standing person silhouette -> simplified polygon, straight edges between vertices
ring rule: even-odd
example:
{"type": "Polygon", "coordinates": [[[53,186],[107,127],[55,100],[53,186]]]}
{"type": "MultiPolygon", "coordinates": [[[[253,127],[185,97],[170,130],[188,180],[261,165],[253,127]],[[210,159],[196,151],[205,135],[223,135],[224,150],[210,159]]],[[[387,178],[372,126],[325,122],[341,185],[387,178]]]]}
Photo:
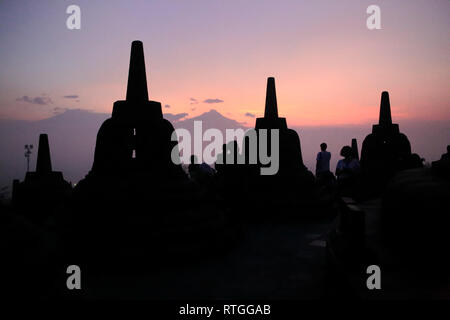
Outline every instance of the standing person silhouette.
{"type": "Polygon", "coordinates": [[[360,164],[358,159],[353,158],[352,154],[352,150],[350,146],[345,146],[341,149],[340,154],[344,159],[339,160],[336,167],[336,175],[338,183],[338,186],[342,193],[346,193],[351,192],[353,188],[357,182],[360,169],[360,164]]]}
{"type": "Polygon", "coordinates": [[[319,176],[324,174],[330,172],[330,165],[331,153],[325,150],[327,149],[327,143],[322,143],[320,146],[321,150],[317,155],[316,162],[316,176],[319,177],[319,176]]]}
{"type": "Polygon", "coordinates": [[[450,145],[447,145],[447,153],[442,154],[441,159],[442,160],[450,160],[450,145]]]}
{"type": "Polygon", "coordinates": [[[199,172],[199,168],[200,166],[198,163],[197,157],[195,155],[191,155],[191,159],[190,157],[191,162],[189,165],[188,169],[190,178],[195,181],[197,181],[199,172]]]}

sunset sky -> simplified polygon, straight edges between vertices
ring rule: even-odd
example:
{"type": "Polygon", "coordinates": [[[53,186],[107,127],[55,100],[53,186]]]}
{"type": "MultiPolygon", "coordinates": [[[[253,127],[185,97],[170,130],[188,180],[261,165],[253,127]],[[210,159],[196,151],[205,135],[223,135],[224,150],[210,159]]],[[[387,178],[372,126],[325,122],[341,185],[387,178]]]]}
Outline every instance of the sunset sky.
{"type": "Polygon", "coordinates": [[[230,118],[253,125],[255,116],[261,116],[264,109],[266,78],[273,75],[276,79],[279,113],[287,117],[288,125],[332,125],[372,123],[377,120],[381,91],[389,90],[394,122],[405,119],[450,120],[450,0],[401,1],[361,0],[332,1],[318,0],[249,1],[175,0],[94,0],[44,0],[34,1],[1,0],[0,5],[0,71],[0,118],[29,119],[47,118],[68,108],[110,113],[114,101],[125,98],[131,40],[142,40],[144,44],[150,98],[170,107],[163,108],[164,113],[187,113],[190,118],[213,109],[230,118]],[[81,30],[68,30],[66,26],[66,9],[71,3],[81,7],[81,30]],[[374,3],[381,8],[381,30],[368,30],[366,8],[374,3]]]}

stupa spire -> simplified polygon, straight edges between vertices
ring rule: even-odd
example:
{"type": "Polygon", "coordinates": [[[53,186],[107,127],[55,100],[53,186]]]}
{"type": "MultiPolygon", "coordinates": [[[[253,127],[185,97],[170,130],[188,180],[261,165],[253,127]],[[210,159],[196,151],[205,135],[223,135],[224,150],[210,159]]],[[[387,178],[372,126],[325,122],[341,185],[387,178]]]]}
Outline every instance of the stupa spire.
{"type": "Polygon", "coordinates": [[[273,77],[269,77],[267,80],[266,100],[264,118],[278,118],[278,113],[277,102],[275,84],[275,80],[273,77]]]}
{"type": "Polygon", "coordinates": [[[36,172],[39,173],[47,173],[52,172],[52,170],[50,154],[48,138],[47,134],[40,134],[39,139],[38,153],[37,157],[36,172]]]}
{"type": "Polygon", "coordinates": [[[379,125],[385,126],[389,126],[392,125],[391,110],[390,105],[389,94],[386,90],[382,92],[380,108],[379,125]]]}
{"type": "Polygon", "coordinates": [[[353,157],[354,158],[359,160],[359,154],[357,140],[356,138],[353,138],[351,142],[352,155],[353,157]]]}
{"type": "Polygon", "coordinates": [[[128,80],[126,99],[128,101],[148,101],[148,90],[147,85],[145,65],[143,45],[142,41],[133,41],[131,48],[130,62],[128,80]]]}

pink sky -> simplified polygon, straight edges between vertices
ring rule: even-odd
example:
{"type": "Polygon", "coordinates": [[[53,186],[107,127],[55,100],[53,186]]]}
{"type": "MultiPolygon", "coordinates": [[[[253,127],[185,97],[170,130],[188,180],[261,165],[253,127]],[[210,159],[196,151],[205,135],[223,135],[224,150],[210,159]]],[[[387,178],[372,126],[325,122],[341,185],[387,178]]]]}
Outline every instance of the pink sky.
{"type": "Polygon", "coordinates": [[[336,125],[372,123],[377,120],[381,90],[389,91],[394,122],[404,119],[450,120],[450,36],[450,1],[375,1],[381,8],[381,30],[367,30],[365,9],[374,1],[226,1],[134,1],[132,6],[129,1],[75,1],[82,10],[82,30],[68,31],[65,26],[67,1],[46,1],[32,1],[2,1],[0,5],[2,74],[0,78],[0,118],[39,119],[51,116],[57,108],[78,108],[110,113],[114,101],[125,98],[130,42],[138,38],[144,42],[150,98],[171,106],[163,111],[173,113],[186,113],[193,117],[213,108],[230,118],[253,125],[254,119],[244,115],[248,112],[261,117],[264,107],[266,78],[273,75],[276,79],[279,113],[287,118],[290,126],[336,125]],[[49,98],[45,104],[33,103],[33,98],[49,98]],[[222,103],[202,103],[207,99],[221,99],[222,103]],[[66,95],[77,95],[77,99],[67,99],[66,95]],[[191,97],[200,103],[192,104],[191,97]]]}

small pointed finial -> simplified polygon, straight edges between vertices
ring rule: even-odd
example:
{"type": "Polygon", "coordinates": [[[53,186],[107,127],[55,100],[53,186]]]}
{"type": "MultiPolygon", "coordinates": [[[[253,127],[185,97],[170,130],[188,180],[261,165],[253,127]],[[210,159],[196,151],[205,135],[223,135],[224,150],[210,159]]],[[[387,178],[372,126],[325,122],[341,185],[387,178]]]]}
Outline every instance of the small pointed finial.
{"type": "Polygon", "coordinates": [[[48,138],[47,134],[40,134],[39,139],[38,153],[37,157],[36,172],[41,173],[45,173],[52,172],[52,170],[50,154],[48,138]]]}
{"type": "Polygon", "coordinates": [[[391,111],[390,106],[389,94],[386,90],[382,92],[380,108],[379,125],[386,126],[392,125],[391,111]]]}
{"type": "Polygon", "coordinates": [[[278,113],[277,102],[275,84],[275,80],[273,77],[269,77],[267,80],[266,100],[264,118],[278,118],[278,113]]]}
{"type": "Polygon", "coordinates": [[[359,153],[358,149],[357,140],[356,138],[353,138],[351,142],[352,156],[354,158],[359,160],[359,153]]]}
{"type": "Polygon", "coordinates": [[[129,70],[127,90],[126,99],[128,101],[148,101],[148,92],[146,76],[145,63],[143,47],[143,43],[140,41],[133,41],[132,43],[131,50],[129,70]]]}

